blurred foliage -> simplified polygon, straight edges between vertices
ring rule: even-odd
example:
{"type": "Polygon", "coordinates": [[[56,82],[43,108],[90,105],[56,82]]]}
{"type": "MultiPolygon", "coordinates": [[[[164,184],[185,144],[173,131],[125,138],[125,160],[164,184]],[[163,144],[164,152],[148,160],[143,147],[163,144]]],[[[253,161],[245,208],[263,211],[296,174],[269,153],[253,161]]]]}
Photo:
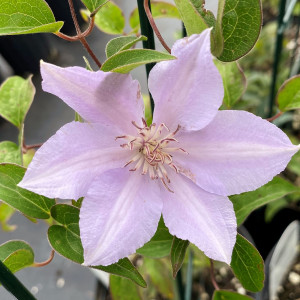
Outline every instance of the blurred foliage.
{"type": "MultiPolygon", "coordinates": [[[[271,22],[263,27],[260,37],[255,46],[249,54],[241,59],[239,61],[241,67],[244,71],[248,85],[245,93],[239,102],[238,102],[232,107],[235,109],[247,110],[262,116],[268,100],[270,91],[272,69],[274,57],[274,52],[277,27],[277,22],[271,22]]],[[[279,69],[280,71],[278,75],[277,90],[288,77],[290,69],[289,60],[292,51],[287,47],[289,43],[289,39],[285,37],[284,41],[283,50],[280,62],[279,69]]]]}

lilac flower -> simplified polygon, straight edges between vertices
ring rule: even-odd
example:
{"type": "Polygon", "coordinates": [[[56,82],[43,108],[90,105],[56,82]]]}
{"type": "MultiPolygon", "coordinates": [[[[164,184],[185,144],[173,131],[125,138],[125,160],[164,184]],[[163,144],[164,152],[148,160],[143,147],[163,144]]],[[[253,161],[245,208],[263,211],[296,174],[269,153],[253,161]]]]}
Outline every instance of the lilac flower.
{"type": "Polygon", "coordinates": [[[256,189],[269,181],[284,169],[292,156],[300,148],[293,145],[282,131],[269,122],[244,111],[218,111],[223,99],[223,89],[222,80],[214,64],[210,50],[210,30],[178,41],[171,50],[176,60],[158,63],[150,73],[149,88],[156,103],[152,125],[148,126],[144,119],[144,108],[138,83],[127,74],[91,72],[79,67],[61,68],[42,62],[43,89],[58,96],[85,119],[86,123],[72,122],[64,126],[39,149],[19,186],[42,195],[67,199],[85,197],[80,213],[80,229],[85,265],[109,265],[133,253],[153,236],[162,213],[166,225],[172,234],[182,239],[186,239],[198,246],[210,258],[230,263],[236,236],[236,220],[232,204],[227,196],[256,189]]]}

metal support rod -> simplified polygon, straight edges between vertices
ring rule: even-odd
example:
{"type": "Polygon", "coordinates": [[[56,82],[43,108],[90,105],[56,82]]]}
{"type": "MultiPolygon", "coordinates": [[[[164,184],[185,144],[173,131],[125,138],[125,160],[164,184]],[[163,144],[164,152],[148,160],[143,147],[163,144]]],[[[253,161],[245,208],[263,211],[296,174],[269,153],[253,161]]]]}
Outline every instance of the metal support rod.
{"type": "Polygon", "coordinates": [[[178,295],[180,300],[184,300],[185,293],[184,288],[182,277],[182,273],[181,269],[177,272],[176,279],[176,284],[178,292],[178,295]]]}
{"type": "Polygon", "coordinates": [[[37,300],[15,276],[3,263],[0,259],[0,282],[6,290],[7,290],[14,296],[18,299],[21,300],[37,300]]]}
{"type": "Polygon", "coordinates": [[[185,297],[185,300],[191,300],[192,295],[193,277],[193,257],[194,255],[191,249],[189,252],[189,254],[188,263],[186,279],[185,297]]]}
{"type": "MultiPolygon", "coordinates": [[[[144,0],[137,0],[139,15],[141,30],[141,34],[146,36],[148,39],[147,41],[143,41],[143,48],[146,49],[150,49],[155,50],[154,32],[150,24],[144,8],[144,0]]],[[[148,81],[149,74],[152,68],[154,67],[155,63],[149,63],[151,64],[146,64],[146,69],[147,79],[148,81]]],[[[151,105],[152,114],[154,110],[154,102],[151,94],[149,93],[150,97],[151,105]]],[[[151,11],[151,3],[149,0],[149,7],[151,11]]]]}
{"type": "Polygon", "coordinates": [[[267,117],[269,117],[269,118],[273,115],[273,111],[275,99],[276,91],[276,85],[278,70],[283,43],[283,38],[284,30],[282,26],[283,22],[283,19],[285,14],[286,0],[281,0],[279,7],[278,25],[277,29],[277,33],[275,49],[273,68],[272,78],[272,82],[270,91],[269,106],[267,113],[267,117]]]}

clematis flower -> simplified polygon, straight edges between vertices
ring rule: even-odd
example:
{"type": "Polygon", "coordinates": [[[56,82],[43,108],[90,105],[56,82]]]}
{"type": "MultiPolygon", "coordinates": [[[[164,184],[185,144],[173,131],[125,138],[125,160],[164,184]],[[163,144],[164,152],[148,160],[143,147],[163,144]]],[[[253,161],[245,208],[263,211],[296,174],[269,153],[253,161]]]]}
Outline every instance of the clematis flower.
{"type": "Polygon", "coordinates": [[[91,72],[79,67],[62,68],[42,62],[41,69],[44,90],[58,96],[85,119],[84,123],[72,122],[64,126],[39,149],[19,186],[45,196],[67,199],[85,197],[80,212],[80,231],[84,252],[84,265],[109,265],[133,253],[151,239],[156,230],[161,214],[171,234],[193,243],[212,259],[230,263],[236,236],[236,220],[232,204],[227,196],[256,189],[269,181],[284,169],[292,156],[300,148],[293,145],[285,134],[271,123],[245,111],[218,111],[223,99],[222,79],[214,64],[210,49],[210,31],[206,30],[201,34],[178,40],[172,48],[172,54],[178,59],[159,63],[151,71],[149,78],[149,87],[155,102],[153,122],[149,127],[144,119],[144,107],[138,82],[132,79],[130,75],[105,72],[91,72]]]}

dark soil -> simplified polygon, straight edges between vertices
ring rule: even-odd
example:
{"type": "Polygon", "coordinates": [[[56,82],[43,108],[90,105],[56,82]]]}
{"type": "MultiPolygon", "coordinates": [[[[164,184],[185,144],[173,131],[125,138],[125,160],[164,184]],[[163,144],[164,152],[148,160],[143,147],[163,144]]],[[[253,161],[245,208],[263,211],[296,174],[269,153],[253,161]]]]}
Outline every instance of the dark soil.
{"type": "Polygon", "coordinates": [[[295,300],[293,299],[299,300],[300,298],[300,254],[290,271],[287,275],[285,280],[281,287],[279,288],[278,293],[278,300],[295,300]]]}

